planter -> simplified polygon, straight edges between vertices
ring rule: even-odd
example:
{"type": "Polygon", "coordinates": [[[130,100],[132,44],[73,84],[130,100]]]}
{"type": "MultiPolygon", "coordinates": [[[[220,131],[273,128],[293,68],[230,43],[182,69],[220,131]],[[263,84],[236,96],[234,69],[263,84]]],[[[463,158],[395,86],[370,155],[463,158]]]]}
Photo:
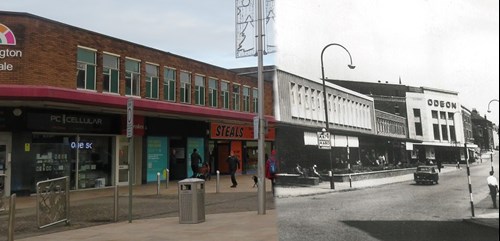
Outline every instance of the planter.
{"type": "Polygon", "coordinates": [[[302,177],[298,174],[283,174],[279,173],[281,174],[276,174],[276,185],[280,185],[305,186],[310,186],[319,185],[319,178],[317,177],[302,177]]]}

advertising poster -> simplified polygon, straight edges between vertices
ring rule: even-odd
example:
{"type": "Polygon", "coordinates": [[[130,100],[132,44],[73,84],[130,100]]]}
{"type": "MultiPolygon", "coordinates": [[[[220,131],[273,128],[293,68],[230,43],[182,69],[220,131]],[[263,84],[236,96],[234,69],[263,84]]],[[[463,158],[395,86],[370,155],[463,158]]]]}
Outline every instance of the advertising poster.
{"type": "Polygon", "coordinates": [[[191,153],[192,155],[194,149],[197,149],[198,154],[202,157],[201,158],[203,163],[205,157],[204,150],[204,139],[202,138],[188,138],[187,141],[187,148],[186,152],[187,162],[186,161],[187,167],[187,177],[192,177],[193,173],[191,169],[191,153]]]}
{"type": "Polygon", "coordinates": [[[159,171],[161,180],[165,180],[165,176],[162,175],[164,171],[168,166],[168,137],[148,137],[147,140],[147,182],[157,181],[157,174],[159,171]]]}

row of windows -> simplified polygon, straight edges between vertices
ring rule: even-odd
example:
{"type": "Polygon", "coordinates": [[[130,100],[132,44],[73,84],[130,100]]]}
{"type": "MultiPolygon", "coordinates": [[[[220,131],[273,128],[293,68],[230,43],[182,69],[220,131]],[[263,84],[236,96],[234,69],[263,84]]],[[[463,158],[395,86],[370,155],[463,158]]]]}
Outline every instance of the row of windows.
{"type": "MultiPolygon", "coordinates": [[[[364,104],[353,101],[340,96],[328,94],[327,98],[328,112],[328,119],[330,123],[369,129],[371,128],[370,116],[371,116],[369,106],[364,104]]],[[[290,83],[290,94],[291,116],[297,118],[315,121],[325,121],[325,114],[323,92],[315,89],[293,83],[290,83]]]]}
{"type": "Polygon", "coordinates": [[[377,118],[377,133],[381,134],[398,135],[406,136],[406,130],[405,125],[404,123],[388,120],[377,118]]]}
{"type": "MultiPolygon", "coordinates": [[[[432,110],[431,114],[433,121],[433,134],[435,140],[444,141],[448,141],[456,142],[455,120],[454,116],[456,112],[447,112],[432,110]]],[[[415,130],[417,136],[423,136],[422,126],[421,113],[420,109],[413,109],[414,120],[415,130]]]]}
{"type": "MultiPolygon", "coordinates": [[[[209,76],[208,83],[204,75],[196,74],[193,80],[191,72],[181,70],[178,74],[176,69],[168,67],[163,67],[163,82],[160,83],[160,66],[150,63],[146,63],[145,68],[145,97],[149,99],[162,99],[167,101],[191,104],[194,100],[194,105],[207,106],[216,108],[231,109],[236,111],[253,112],[258,112],[258,89],[238,84],[232,84],[228,81],[220,80],[209,76]],[[176,96],[177,86],[177,75],[179,78],[179,97],[176,96]],[[163,94],[160,98],[160,84],[163,85],[163,94]],[[192,88],[194,88],[194,97],[192,96],[192,88]]],[[[97,51],[79,46],[77,53],[77,88],[96,91],[97,67],[97,51]]],[[[104,52],[103,55],[103,92],[118,94],[120,93],[120,83],[119,79],[120,65],[120,56],[104,52]]],[[[141,61],[136,59],[125,58],[125,95],[141,97],[141,61]]]]}

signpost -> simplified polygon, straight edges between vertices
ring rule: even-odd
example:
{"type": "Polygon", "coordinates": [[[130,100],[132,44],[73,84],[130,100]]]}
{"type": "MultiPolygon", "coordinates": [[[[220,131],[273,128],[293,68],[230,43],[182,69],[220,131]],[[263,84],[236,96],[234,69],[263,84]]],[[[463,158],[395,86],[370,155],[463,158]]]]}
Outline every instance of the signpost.
{"type": "Polygon", "coordinates": [[[320,131],[322,132],[317,132],[318,144],[318,148],[321,149],[326,150],[330,150],[331,148],[331,138],[330,133],[325,131],[320,131]]]}
{"type": "Polygon", "coordinates": [[[127,101],[127,127],[128,149],[128,155],[129,173],[128,177],[129,197],[129,201],[128,218],[130,224],[132,221],[132,184],[134,176],[134,152],[133,135],[134,129],[133,125],[134,107],[134,99],[130,97],[127,101]]]}

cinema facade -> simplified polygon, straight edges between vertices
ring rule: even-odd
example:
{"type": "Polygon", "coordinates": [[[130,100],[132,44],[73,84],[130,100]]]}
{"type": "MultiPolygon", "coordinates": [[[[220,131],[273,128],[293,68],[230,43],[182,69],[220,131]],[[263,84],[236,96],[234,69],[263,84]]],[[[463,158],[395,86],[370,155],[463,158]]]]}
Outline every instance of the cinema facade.
{"type": "MultiPolygon", "coordinates": [[[[181,179],[191,176],[190,155],[196,148],[204,160],[210,163],[213,171],[218,170],[223,174],[228,172],[225,160],[232,150],[244,162],[239,172],[246,173],[255,172],[257,160],[257,143],[253,135],[253,119],[257,114],[257,79],[250,76],[242,76],[233,71],[191,59],[26,13],[0,11],[0,173],[6,195],[13,193],[25,195],[35,192],[35,186],[38,181],[69,175],[71,189],[100,188],[117,184],[124,185],[132,182],[135,186],[156,180],[158,172],[162,173],[161,178],[165,180],[166,168],[170,171],[169,179],[181,179]],[[126,130],[127,104],[130,100],[134,107],[133,130],[133,146],[129,146],[126,130]],[[128,152],[133,149],[135,154],[133,163],[129,163],[128,152]],[[135,166],[133,178],[129,181],[130,164],[135,166]]],[[[266,152],[270,152],[275,136],[272,97],[272,79],[264,82],[264,114],[270,125],[266,134],[266,152]]]]}

